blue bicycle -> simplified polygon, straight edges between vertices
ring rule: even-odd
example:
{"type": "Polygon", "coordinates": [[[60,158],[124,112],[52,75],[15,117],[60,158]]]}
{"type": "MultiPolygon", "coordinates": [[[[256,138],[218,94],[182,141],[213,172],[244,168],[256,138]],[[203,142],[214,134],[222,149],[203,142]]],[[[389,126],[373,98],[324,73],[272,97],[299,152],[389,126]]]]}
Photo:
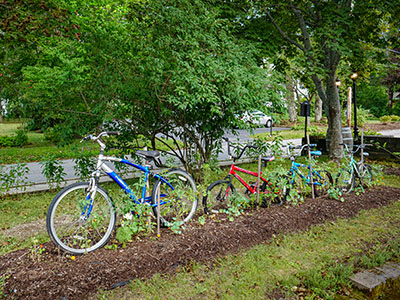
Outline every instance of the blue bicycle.
{"type": "MultiPolygon", "coordinates": [[[[329,186],[333,184],[333,180],[331,174],[327,170],[323,170],[317,171],[312,166],[299,163],[295,161],[297,156],[300,156],[303,151],[317,146],[314,144],[304,144],[306,145],[293,146],[287,145],[287,153],[289,157],[292,162],[291,167],[287,175],[289,185],[291,189],[297,189],[301,193],[305,192],[304,185],[311,186],[313,187],[315,196],[321,196],[327,193],[329,186]],[[303,175],[303,174],[299,168],[304,168],[308,170],[307,175],[303,175]],[[292,151],[296,149],[300,151],[296,153],[292,151]]],[[[310,151],[312,157],[317,157],[321,155],[321,151],[310,151]]]]}
{"type": "Polygon", "coordinates": [[[173,222],[187,222],[194,216],[197,206],[197,192],[194,180],[187,172],[179,169],[170,169],[162,176],[151,171],[151,161],[155,161],[160,155],[158,151],[136,151],[136,155],[145,159],[146,163],[143,167],[128,160],[104,155],[105,145],[102,138],[117,134],[119,132],[103,132],[96,136],[89,135],[82,140],[91,140],[97,142],[100,147],[100,153],[98,157],[96,170],[92,173],[88,182],[81,182],[72,184],[66,187],[55,196],[49,207],[46,220],[47,231],[51,239],[60,249],[73,254],[81,254],[90,252],[104,246],[110,238],[114,229],[116,221],[116,214],[112,199],[107,192],[99,184],[100,175],[104,173],[117,183],[135,204],[150,205],[156,218],[160,208],[160,224],[167,226],[173,222]],[[137,198],[130,188],[119,175],[114,172],[105,162],[107,161],[116,162],[131,166],[142,172],[145,182],[142,188],[141,198],[137,198]],[[146,196],[148,181],[151,176],[156,180],[152,190],[151,196],[146,196]]]}

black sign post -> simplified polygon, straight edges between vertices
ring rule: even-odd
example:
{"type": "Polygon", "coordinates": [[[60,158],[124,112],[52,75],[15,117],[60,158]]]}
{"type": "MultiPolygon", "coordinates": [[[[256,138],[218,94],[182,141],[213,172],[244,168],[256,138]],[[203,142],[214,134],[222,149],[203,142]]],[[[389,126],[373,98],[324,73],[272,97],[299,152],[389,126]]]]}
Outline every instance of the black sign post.
{"type": "Polygon", "coordinates": [[[301,103],[301,108],[300,115],[305,117],[305,140],[307,137],[307,131],[308,117],[310,116],[311,106],[311,105],[309,101],[305,101],[301,103]]]}

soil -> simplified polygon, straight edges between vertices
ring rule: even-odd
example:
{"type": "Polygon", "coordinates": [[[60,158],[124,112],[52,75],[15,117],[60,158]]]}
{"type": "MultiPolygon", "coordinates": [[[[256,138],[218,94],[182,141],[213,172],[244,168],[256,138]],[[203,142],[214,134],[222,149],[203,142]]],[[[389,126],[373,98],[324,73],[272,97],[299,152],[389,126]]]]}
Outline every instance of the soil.
{"type": "MultiPolygon", "coordinates": [[[[0,273],[7,276],[4,287],[6,297],[22,299],[84,299],[94,294],[100,289],[110,289],[123,285],[135,278],[149,278],[156,273],[166,273],[173,274],[194,260],[205,263],[211,267],[216,258],[241,251],[258,244],[268,241],[273,235],[304,230],[311,226],[340,218],[352,218],[361,210],[383,207],[400,199],[400,189],[388,187],[378,187],[360,195],[352,194],[345,196],[345,202],[341,202],[323,197],[316,199],[307,199],[303,204],[296,206],[263,208],[248,211],[230,223],[225,215],[218,215],[216,219],[208,218],[206,224],[202,226],[197,222],[190,222],[182,234],[176,235],[165,229],[158,239],[150,238],[129,243],[125,249],[112,250],[100,249],[89,254],[77,257],[73,260],[70,256],[60,253],[51,242],[44,245],[45,251],[40,255],[32,256],[30,248],[2,255],[0,263],[0,273]]],[[[280,295],[279,291],[274,291],[274,296],[280,295]]]]}
{"type": "Polygon", "coordinates": [[[392,175],[399,176],[400,178],[400,168],[392,167],[385,167],[383,170],[384,174],[388,175],[392,175]]]}
{"type": "Polygon", "coordinates": [[[363,129],[367,129],[372,131],[376,131],[389,130],[400,129],[400,122],[392,122],[390,123],[365,123],[365,125],[363,128],[363,129]]]}

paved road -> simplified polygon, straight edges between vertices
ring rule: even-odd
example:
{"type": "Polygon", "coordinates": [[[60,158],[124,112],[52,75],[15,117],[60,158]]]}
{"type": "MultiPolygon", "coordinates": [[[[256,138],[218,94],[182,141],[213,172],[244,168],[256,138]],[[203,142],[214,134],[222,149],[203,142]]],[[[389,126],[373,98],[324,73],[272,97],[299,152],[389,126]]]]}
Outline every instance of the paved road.
{"type": "MultiPolygon", "coordinates": [[[[47,190],[48,188],[47,182],[45,176],[41,174],[42,169],[39,163],[27,163],[27,166],[30,170],[27,176],[27,181],[34,184],[33,185],[26,187],[26,191],[34,191],[47,190]]],[[[261,133],[270,132],[270,129],[264,128],[257,128],[251,132],[248,130],[238,130],[235,134],[226,132],[225,136],[233,140],[239,140],[242,142],[246,142],[252,139],[249,135],[261,133]]],[[[68,184],[77,180],[75,173],[73,168],[74,164],[72,160],[63,160],[62,165],[67,176],[64,177],[68,184]]],[[[229,161],[230,159],[227,153],[227,144],[223,142],[223,152],[219,155],[218,160],[223,162],[224,161],[229,161]]],[[[390,135],[400,137],[400,130],[389,130],[385,131],[381,131],[382,135],[390,135]]],[[[294,139],[292,140],[285,140],[284,143],[301,144],[301,139],[294,139]]],[[[275,127],[271,129],[274,131],[284,130],[288,130],[290,128],[275,128],[275,127]]],[[[17,190],[12,190],[11,193],[22,192],[17,190]]],[[[4,169],[7,171],[7,165],[4,169]]]]}

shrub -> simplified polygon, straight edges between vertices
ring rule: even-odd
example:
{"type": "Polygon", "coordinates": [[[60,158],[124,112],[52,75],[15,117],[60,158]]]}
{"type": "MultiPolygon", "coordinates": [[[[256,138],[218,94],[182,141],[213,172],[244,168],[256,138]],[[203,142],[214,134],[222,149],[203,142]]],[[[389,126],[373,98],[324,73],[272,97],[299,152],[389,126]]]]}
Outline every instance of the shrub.
{"type": "Polygon", "coordinates": [[[387,123],[391,121],[391,117],[387,115],[383,116],[378,119],[383,123],[387,123]]]}
{"type": "Polygon", "coordinates": [[[399,122],[400,120],[400,116],[396,115],[391,115],[390,117],[392,122],[399,122]]]}
{"type": "Polygon", "coordinates": [[[28,143],[28,138],[26,134],[23,130],[18,130],[16,136],[0,136],[0,146],[5,147],[19,147],[23,146],[28,143]]]}

